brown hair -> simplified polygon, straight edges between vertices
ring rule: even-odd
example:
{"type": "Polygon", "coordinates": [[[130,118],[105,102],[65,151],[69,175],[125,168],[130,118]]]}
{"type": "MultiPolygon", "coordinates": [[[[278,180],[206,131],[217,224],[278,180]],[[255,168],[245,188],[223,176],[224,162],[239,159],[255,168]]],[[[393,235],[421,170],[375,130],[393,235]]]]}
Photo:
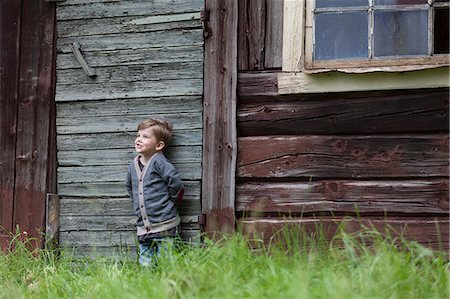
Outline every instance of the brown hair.
{"type": "Polygon", "coordinates": [[[152,118],[151,119],[147,119],[141,122],[138,126],[138,131],[152,127],[153,131],[154,134],[158,141],[163,141],[165,145],[165,149],[171,142],[173,137],[172,132],[172,125],[168,122],[164,120],[152,118]]]}

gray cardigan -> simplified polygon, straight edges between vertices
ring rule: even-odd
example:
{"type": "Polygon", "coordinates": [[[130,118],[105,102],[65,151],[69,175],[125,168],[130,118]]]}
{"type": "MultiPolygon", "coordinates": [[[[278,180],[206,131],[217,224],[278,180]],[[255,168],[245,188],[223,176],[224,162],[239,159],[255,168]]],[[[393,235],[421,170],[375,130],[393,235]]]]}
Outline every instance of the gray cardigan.
{"type": "Polygon", "coordinates": [[[138,235],[142,235],[146,233],[152,233],[164,231],[174,227],[180,222],[177,212],[176,202],[181,200],[184,190],[179,174],[175,168],[162,152],[158,152],[152,156],[145,167],[141,170],[138,156],[129,164],[126,182],[126,187],[129,194],[133,201],[134,212],[137,217],[138,235]]]}

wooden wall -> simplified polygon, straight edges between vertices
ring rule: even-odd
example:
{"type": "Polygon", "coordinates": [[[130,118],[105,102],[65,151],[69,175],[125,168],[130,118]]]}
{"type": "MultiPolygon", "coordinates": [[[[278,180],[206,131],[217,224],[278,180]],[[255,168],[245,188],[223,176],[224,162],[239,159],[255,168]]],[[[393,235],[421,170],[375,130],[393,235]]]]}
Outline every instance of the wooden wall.
{"type": "Polygon", "coordinates": [[[389,225],[399,233],[403,231],[405,236],[436,248],[449,248],[449,92],[447,88],[288,95],[278,95],[277,72],[281,72],[281,41],[273,37],[282,36],[281,27],[272,25],[281,18],[273,16],[281,11],[277,7],[283,1],[262,1],[240,0],[238,48],[239,73],[237,115],[238,138],[236,212],[244,233],[259,233],[268,241],[275,231],[287,225],[303,226],[308,230],[314,230],[320,222],[330,238],[335,232],[339,223],[349,216],[355,218],[346,224],[351,231],[370,223],[380,230],[389,225]]]}
{"type": "Polygon", "coordinates": [[[0,140],[1,147],[0,156],[0,248],[8,247],[11,234],[18,227],[21,232],[25,231],[38,241],[34,245],[41,247],[45,230],[45,208],[46,194],[56,192],[55,157],[55,137],[54,73],[55,5],[42,0],[30,1],[19,1],[5,0],[0,2],[0,140]]]}
{"type": "Polygon", "coordinates": [[[133,142],[138,123],[143,119],[153,116],[166,118],[174,124],[174,141],[167,154],[178,169],[186,186],[186,193],[181,208],[183,235],[184,239],[199,238],[199,229],[202,144],[203,43],[203,35],[200,13],[204,5],[204,0],[151,1],[143,0],[115,1],[83,0],[68,0],[58,3],[57,12],[58,46],[56,99],[57,103],[58,191],[61,197],[60,217],[61,227],[60,241],[63,246],[76,248],[80,251],[96,249],[103,253],[126,247],[134,248],[134,217],[132,213],[131,202],[124,187],[127,165],[134,156],[133,142]],[[86,62],[96,73],[96,77],[90,77],[83,71],[70,46],[73,42],[78,42],[86,62]]]}

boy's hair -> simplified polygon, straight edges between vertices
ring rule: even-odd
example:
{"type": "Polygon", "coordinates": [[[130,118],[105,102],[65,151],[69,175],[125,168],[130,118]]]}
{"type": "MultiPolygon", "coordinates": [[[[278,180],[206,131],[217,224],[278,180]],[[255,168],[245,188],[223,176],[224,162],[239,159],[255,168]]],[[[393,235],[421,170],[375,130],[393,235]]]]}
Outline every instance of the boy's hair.
{"type": "Polygon", "coordinates": [[[141,122],[138,126],[138,131],[152,127],[153,131],[154,134],[158,141],[163,141],[165,145],[164,148],[166,148],[171,142],[173,137],[172,132],[172,125],[168,122],[164,120],[152,118],[151,119],[147,119],[141,122]]]}

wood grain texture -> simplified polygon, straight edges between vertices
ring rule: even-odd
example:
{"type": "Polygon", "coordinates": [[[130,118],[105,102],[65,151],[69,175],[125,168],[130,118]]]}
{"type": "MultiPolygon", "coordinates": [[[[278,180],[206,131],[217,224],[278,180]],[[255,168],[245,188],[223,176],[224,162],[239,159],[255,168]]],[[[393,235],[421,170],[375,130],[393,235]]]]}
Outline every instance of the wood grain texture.
{"type": "Polygon", "coordinates": [[[265,244],[275,243],[279,240],[283,240],[283,236],[300,237],[301,239],[303,232],[310,236],[318,236],[318,230],[326,239],[331,240],[340,229],[348,233],[357,233],[364,229],[374,230],[386,235],[387,233],[393,237],[400,237],[408,240],[417,242],[435,249],[445,251],[449,250],[449,226],[450,222],[448,217],[370,217],[365,217],[360,219],[345,217],[304,217],[302,218],[243,218],[239,220],[243,233],[253,238],[259,238],[263,240],[265,244]]]}
{"type": "Polygon", "coordinates": [[[236,195],[236,211],[244,212],[245,215],[251,215],[256,212],[273,213],[293,213],[302,214],[323,212],[342,213],[377,213],[381,215],[404,214],[439,214],[448,215],[449,203],[449,187],[448,180],[413,180],[391,181],[362,181],[340,180],[321,180],[323,181],[300,182],[278,182],[242,183],[237,186],[236,195]]]}
{"type": "Polygon", "coordinates": [[[175,30],[169,31],[155,31],[140,33],[109,34],[92,36],[69,37],[59,38],[58,41],[58,51],[62,53],[71,53],[70,44],[74,42],[79,42],[83,53],[87,52],[96,51],[117,50],[121,49],[125,50],[134,49],[155,48],[181,46],[187,46],[202,45],[202,37],[203,33],[201,29],[195,29],[187,30],[188,29],[180,31],[175,30]]]}
{"type": "MultiPolygon", "coordinates": [[[[128,49],[87,52],[83,52],[83,55],[92,67],[128,66],[129,65],[162,64],[166,63],[171,64],[196,61],[201,63],[203,60],[203,45],[192,45],[190,46],[181,46],[158,48],[128,49]]],[[[59,70],[75,68],[76,69],[81,68],[73,53],[58,53],[57,68],[59,70]]]]}
{"type": "Polygon", "coordinates": [[[278,137],[274,136],[260,137],[239,137],[239,147],[237,173],[238,177],[265,178],[309,177],[316,178],[376,178],[423,177],[448,176],[449,169],[448,134],[443,134],[428,135],[397,135],[375,136],[294,136],[278,137]]]}
{"type": "Polygon", "coordinates": [[[22,3],[21,42],[21,53],[19,85],[19,99],[17,117],[16,174],[15,182],[14,226],[18,225],[21,231],[27,231],[30,237],[35,237],[38,241],[38,246],[42,245],[43,237],[42,233],[45,229],[45,204],[48,181],[54,179],[47,176],[49,169],[50,145],[52,141],[49,142],[54,101],[53,95],[54,45],[55,28],[54,24],[55,14],[54,5],[43,1],[28,1],[22,3]]]}
{"type": "Polygon", "coordinates": [[[240,0],[238,4],[238,37],[238,70],[264,70],[266,25],[266,1],[240,0]]]}
{"type": "Polygon", "coordinates": [[[133,16],[146,16],[172,14],[191,12],[199,12],[202,8],[204,4],[203,0],[179,0],[175,1],[157,0],[150,1],[142,0],[116,1],[91,1],[82,0],[80,1],[67,1],[58,4],[57,14],[59,20],[88,19],[110,18],[114,17],[133,16]]]}
{"type": "Polygon", "coordinates": [[[274,0],[266,0],[266,28],[264,57],[264,69],[281,69],[282,65],[282,60],[283,32],[283,15],[284,0],[272,1],[274,0]]]}
{"type": "Polygon", "coordinates": [[[3,229],[0,232],[0,248],[7,248],[9,239],[8,233],[13,230],[14,189],[15,167],[15,152],[17,133],[17,115],[19,74],[20,48],[20,14],[21,7],[20,2],[10,0],[0,2],[0,42],[1,48],[0,65],[2,70],[0,73],[0,141],[2,148],[0,155],[0,225],[3,229]]]}
{"type": "Polygon", "coordinates": [[[447,131],[449,122],[449,104],[448,89],[433,89],[429,90],[418,90],[389,92],[349,93],[298,96],[285,98],[281,97],[264,99],[250,98],[240,102],[238,106],[238,131],[240,136],[267,135],[334,134],[363,134],[413,132],[422,132],[447,131]]]}
{"type": "MultiPolygon", "coordinates": [[[[105,182],[90,182],[68,183],[60,183],[58,186],[58,190],[63,202],[76,198],[83,198],[96,199],[100,198],[104,199],[108,199],[129,197],[129,196],[124,185],[125,180],[123,177],[121,181],[105,182]]],[[[185,193],[183,198],[189,201],[199,199],[200,197],[200,181],[183,180],[183,184],[185,187],[185,193]]]]}
{"type": "Polygon", "coordinates": [[[205,7],[210,13],[210,21],[207,25],[212,35],[205,42],[205,67],[204,74],[205,78],[204,99],[204,141],[202,171],[202,176],[207,179],[202,180],[202,211],[206,216],[206,231],[211,232],[217,231],[224,232],[234,231],[235,227],[234,214],[235,173],[237,149],[236,145],[236,95],[237,73],[237,37],[238,11],[238,0],[217,1],[206,0],[205,7]]]}

